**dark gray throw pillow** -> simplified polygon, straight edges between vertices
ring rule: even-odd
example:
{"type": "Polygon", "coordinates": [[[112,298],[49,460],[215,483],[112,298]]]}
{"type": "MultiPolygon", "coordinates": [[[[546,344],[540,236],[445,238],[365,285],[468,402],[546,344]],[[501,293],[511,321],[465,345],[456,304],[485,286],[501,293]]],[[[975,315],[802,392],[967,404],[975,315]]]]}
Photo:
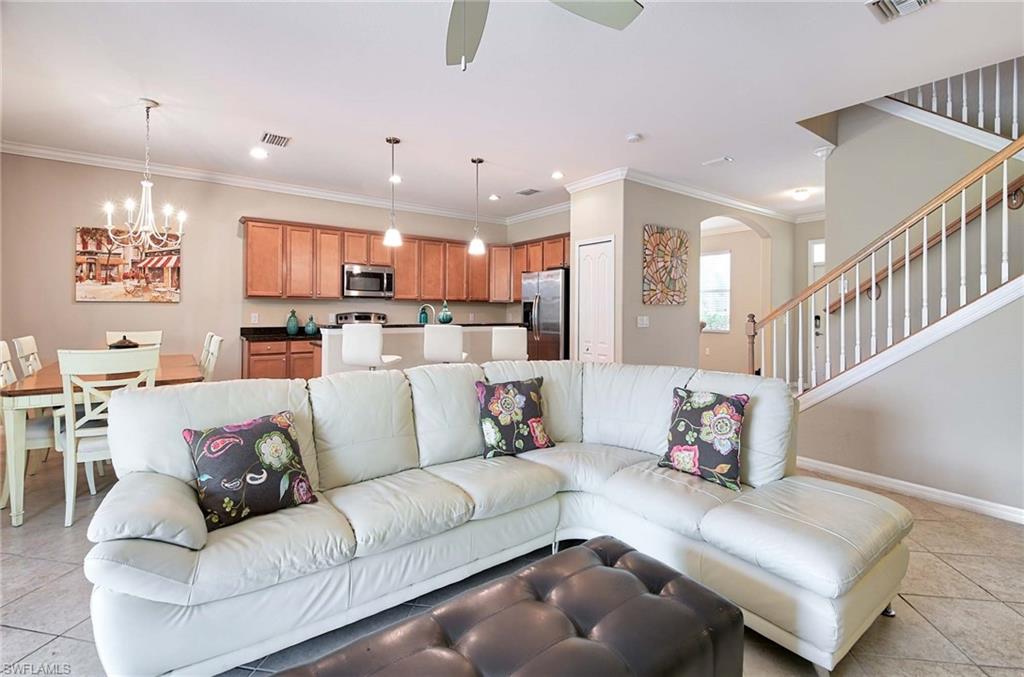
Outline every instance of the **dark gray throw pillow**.
{"type": "Polygon", "coordinates": [[[485,458],[503,455],[514,455],[527,451],[555,446],[544,429],[541,389],[543,378],[537,377],[527,380],[490,384],[479,381],[475,383],[480,409],[480,417],[485,443],[485,458]]]}
{"type": "Polygon", "coordinates": [[[734,490],[740,490],[740,440],[744,412],[750,397],[744,393],[730,396],[709,392],[687,390],[675,387],[671,423],[668,436],[668,450],[657,465],[700,476],[704,479],[734,490]]]}
{"type": "Polygon", "coordinates": [[[300,455],[292,411],[283,412],[256,418],[240,423],[201,430],[183,429],[182,434],[191,451],[196,470],[200,505],[204,512],[208,531],[239,522],[249,517],[275,512],[280,509],[317,501],[300,455]]]}

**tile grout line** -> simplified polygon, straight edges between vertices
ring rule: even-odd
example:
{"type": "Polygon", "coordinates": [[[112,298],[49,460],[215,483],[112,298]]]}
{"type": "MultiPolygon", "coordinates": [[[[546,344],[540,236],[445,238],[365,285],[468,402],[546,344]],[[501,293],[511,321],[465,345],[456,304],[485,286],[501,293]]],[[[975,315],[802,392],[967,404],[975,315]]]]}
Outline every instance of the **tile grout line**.
{"type": "MultiPolygon", "coordinates": [[[[909,606],[942,637],[963,654],[970,664],[980,668],[979,664],[974,659],[965,649],[944,633],[921,611],[917,609],[914,605],[901,594],[903,601],[909,606]]],[[[961,599],[959,598],[949,598],[952,599],[961,599]]]]}

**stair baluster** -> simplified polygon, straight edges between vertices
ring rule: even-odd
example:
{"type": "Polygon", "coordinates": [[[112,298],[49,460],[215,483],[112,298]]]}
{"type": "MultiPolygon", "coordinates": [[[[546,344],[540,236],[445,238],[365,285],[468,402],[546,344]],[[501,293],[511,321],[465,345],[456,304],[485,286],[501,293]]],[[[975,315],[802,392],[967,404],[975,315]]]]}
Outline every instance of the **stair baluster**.
{"type": "Polygon", "coordinates": [[[1001,122],[1000,99],[1000,65],[998,62],[995,66],[995,86],[994,115],[994,130],[996,135],[1001,135],[1001,122]]]}
{"type": "Polygon", "coordinates": [[[1007,283],[1009,274],[1008,259],[1008,191],[1007,187],[1008,183],[1008,173],[1007,160],[1002,161],[1002,172],[1003,176],[1002,183],[1002,230],[1001,234],[1002,238],[1001,251],[1001,283],[1007,283]]]}
{"type": "Polygon", "coordinates": [[[911,329],[910,308],[911,308],[910,293],[910,228],[905,231],[904,238],[904,305],[903,338],[908,338],[911,329]]]}
{"type": "Polygon", "coordinates": [[[803,303],[798,303],[797,308],[798,323],[797,330],[797,367],[798,375],[797,386],[798,394],[802,393],[804,389],[804,362],[803,339],[803,303]]]}
{"type": "MultiPolygon", "coordinates": [[[[861,296],[860,289],[860,260],[855,264],[855,301],[854,305],[855,327],[854,356],[854,364],[858,364],[861,360],[861,324],[860,301],[861,296]]],[[[847,289],[845,272],[842,277],[842,290],[841,299],[845,301],[847,289]]],[[[844,365],[843,369],[845,369],[845,357],[844,360],[844,365]]]]}
{"type": "Polygon", "coordinates": [[[929,320],[928,295],[929,286],[928,281],[928,216],[926,213],[923,218],[922,266],[922,295],[921,318],[921,328],[928,326],[929,320]]]}
{"type": "Polygon", "coordinates": [[[959,297],[959,307],[963,307],[967,302],[966,241],[966,190],[961,190],[961,213],[959,238],[960,242],[960,274],[959,297]]]}
{"type": "Polygon", "coordinates": [[[941,272],[940,295],[940,317],[944,317],[947,313],[947,247],[946,224],[946,204],[944,201],[941,206],[941,250],[940,254],[941,272]]]}
{"type": "Polygon", "coordinates": [[[875,250],[871,250],[871,264],[870,268],[871,282],[871,298],[870,303],[871,323],[870,346],[870,355],[873,356],[877,353],[877,315],[876,310],[877,294],[876,277],[875,250]]]}
{"type": "MultiPolygon", "coordinates": [[[[840,300],[840,373],[846,370],[846,328],[845,313],[846,281],[845,272],[840,275],[840,290],[841,288],[840,300]]],[[[856,340],[858,346],[857,350],[859,351],[859,314],[855,313],[858,323],[858,328],[856,340]]],[[[859,293],[858,295],[858,305],[859,303],[859,293]]]]}
{"type": "Polygon", "coordinates": [[[830,345],[831,341],[830,318],[831,314],[830,309],[830,283],[824,287],[825,297],[825,317],[824,321],[825,327],[824,341],[825,347],[825,355],[823,380],[827,380],[831,378],[832,373],[831,368],[831,352],[830,345]]]}
{"type": "Polygon", "coordinates": [[[890,239],[887,244],[887,282],[886,286],[887,300],[887,317],[886,340],[886,347],[891,347],[894,339],[893,324],[893,296],[892,292],[893,284],[893,240],[890,239]]]}
{"type": "MultiPolygon", "coordinates": [[[[980,240],[980,273],[979,278],[980,292],[981,296],[987,293],[987,213],[988,210],[986,202],[987,196],[987,174],[982,176],[981,183],[980,240]]],[[[965,239],[963,231],[960,238],[965,239]]]]}

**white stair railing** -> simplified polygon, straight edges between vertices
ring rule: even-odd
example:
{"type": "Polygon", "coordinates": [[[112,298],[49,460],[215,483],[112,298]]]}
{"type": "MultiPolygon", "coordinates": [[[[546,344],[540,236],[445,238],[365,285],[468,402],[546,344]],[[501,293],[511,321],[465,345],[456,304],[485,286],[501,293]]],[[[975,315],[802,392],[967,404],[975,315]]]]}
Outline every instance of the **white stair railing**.
{"type": "Polygon", "coordinates": [[[1002,286],[1024,270],[1024,212],[1016,212],[1024,203],[1024,167],[1012,157],[1024,149],[1024,139],[1020,137],[898,224],[762,319],[747,315],[748,371],[785,379],[797,395],[816,387],[867,360],[958,309],[1002,286]],[[999,219],[999,237],[988,237],[989,218],[999,219]],[[938,259],[939,276],[930,276],[929,257],[938,259]],[[947,295],[947,276],[953,273],[957,291],[947,295]],[[989,275],[989,262],[999,261],[999,276],[989,275]],[[938,309],[928,306],[933,290],[938,290],[938,309]],[[879,304],[883,307],[884,337],[879,323],[879,304]],[[847,344],[853,343],[853,360],[847,358],[847,344]],[[997,181],[999,188],[989,195],[990,181],[997,181]],[[761,343],[758,360],[754,345],[759,334],[761,343]],[[767,373],[766,355],[771,357],[771,374],[767,373]],[[867,341],[867,354],[862,354],[862,339],[867,341]],[[838,360],[833,359],[832,350],[838,344],[838,360]],[[948,259],[950,245],[957,253],[948,259]],[[867,295],[868,304],[861,304],[861,296],[867,295]],[[852,323],[846,316],[853,310],[852,323]]]}

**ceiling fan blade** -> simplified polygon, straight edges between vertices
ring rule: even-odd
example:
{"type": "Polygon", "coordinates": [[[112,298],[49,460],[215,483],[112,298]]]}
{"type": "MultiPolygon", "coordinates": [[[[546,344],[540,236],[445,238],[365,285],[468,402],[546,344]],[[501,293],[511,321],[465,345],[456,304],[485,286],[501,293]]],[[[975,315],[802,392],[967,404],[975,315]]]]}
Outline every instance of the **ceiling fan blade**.
{"type": "Polygon", "coordinates": [[[624,30],[644,9],[642,4],[636,0],[604,0],[600,1],[588,0],[550,0],[554,4],[585,19],[618,30],[624,30]]]}
{"type": "Polygon", "coordinates": [[[489,9],[489,0],[453,0],[448,27],[446,47],[446,65],[465,65],[473,61],[477,52],[482,36],[489,9]]]}

